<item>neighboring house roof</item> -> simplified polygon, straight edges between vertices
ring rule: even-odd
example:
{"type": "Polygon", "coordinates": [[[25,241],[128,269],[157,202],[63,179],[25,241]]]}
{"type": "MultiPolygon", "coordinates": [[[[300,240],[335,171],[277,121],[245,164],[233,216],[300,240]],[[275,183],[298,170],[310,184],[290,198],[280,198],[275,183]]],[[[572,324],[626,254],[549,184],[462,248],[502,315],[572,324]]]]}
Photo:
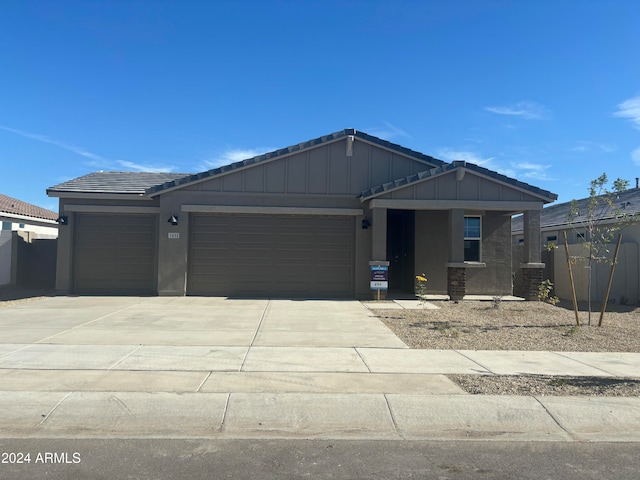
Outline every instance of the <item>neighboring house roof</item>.
{"type": "Polygon", "coordinates": [[[367,134],[353,129],[345,129],[340,131],[311,140],[237,162],[219,167],[203,172],[182,178],[175,182],[170,182],[152,187],[147,190],[147,194],[153,196],[163,191],[177,186],[181,186],[225,173],[259,163],[276,159],[276,158],[340,139],[349,136],[353,136],[363,140],[398,152],[413,158],[436,166],[447,165],[446,162],[407,148],[367,134]]]}
{"type": "Polygon", "coordinates": [[[30,217],[35,219],[56,220],[58,216],[58,214],[52,211],[14,198],[6,195],[0,194],[0,217],[3,214],[16,215],[22,217],[30,217]]]}
{"type": "Polygon", "coordinates": [[[82,176],[57,185],[47,189],[47,194],[64,193],[103,193],[126,194],[145,194],[146,190],[153,186],[170,182],[174,182],[184,177],[188,177],[191,174],[144,172],[103,172],[101,171],[82,176]]]}
{"type": "Polygon", "coordinates": [[[551,202],[557,199],[557,195],[550,192],[503,175],[480,166],[462,161],[455,161],[450,164],[444,163],[438,167],[425,171],[421,172],[374,187],[364,191],[360,195],[361,200],[366,200],[415,183],[444,174],[445,173],[462,168],[472,171],[528,192],[541,197],[547,201],[551,202]]]}
{"type": "MultiPolygon", "coordinates": [[[[614,210],[605,214],[601,220],[613,219],[618,208],[620,213],[629,215],[640,214],[640,189],[634,188],[619,193],[614,200],[614,210]]],[[[550,206],[543,209],[541,213],[540,227],[547,230],[568,225],[567,215],[571,208],[571,201],[550,206]]],[[[585,218],[590,198],[586,197],[576,201],[579,214],[572,221],[573,224],[580,224],[585,218]]],[[[512,233],[519,233],[523,232],[523,220],[522,216],[512,218],[512,233]]]]}

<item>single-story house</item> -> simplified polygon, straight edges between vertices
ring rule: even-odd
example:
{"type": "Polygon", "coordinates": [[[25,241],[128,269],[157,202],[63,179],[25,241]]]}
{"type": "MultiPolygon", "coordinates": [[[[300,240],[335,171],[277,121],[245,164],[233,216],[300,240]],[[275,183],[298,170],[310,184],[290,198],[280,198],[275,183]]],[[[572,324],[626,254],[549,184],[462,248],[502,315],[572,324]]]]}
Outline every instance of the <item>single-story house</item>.
{"type": "Polygon", "coordinates": [[[97,172],[48,188],[48,196],[59,197],[59,212],[64,224],[60,226],[56,288],[59,292],[229,296],[262,296],[320,298],[361,298],[370,297],[370,262],[389,262],[389,291],[413,293],[416,274],[426,274],[430,291],[458,299],[467,294],[511,295],[511,215],[525,213],[527,254],[522,266],[536,288],[541,278],[539,220],[543,205],[555,200],[557,195],[464,161],[448,163],[353,129],[345,130],[198,174],[127,172],[97,172]]]}
{"type": "MultiPolygon", "coordinates": [[[[564,237],[566,233],[569,254],[573,259],[572,270],[578,300],[587,300],[588,274],[587,263],[583,258],[587,253],[584,248],[585,230],[583,222],[588,211],[589,196],[575,201],[578,213],[569,223],[568,214],[571,208],[571,201],[549,206],[542,210],[540,218],[541,241],[542,247],[555,246],[559,248],[544,252],[548,262],[546,275],[555,285],[555,292],[561,299],[571,299],[571,290],[564,246],[564,237]]],[[[609,298],[611,303],[620,303],[637,304],[640,300],[640,223],[636,222],[623,228],[620,232],[622,236],[618,259],[609,298]]],[[[620,221],[619,215],[640,216],[640,189],[636,182],[636,187],[616,194],[613,209],[604,208],[605,204],[601,202],[595,213],[599,225],[605,226],[620,221]]],[[[594,274],[592,278],[593,300],[600,301],[604,298],[609,280],[610,270],[610,262],[615,251],[614,237],[606,255],[609,261],[592,263],[594,274]]],[[[514,248],[525,243],[524,217],[519,216],[512,219],[512,236],[514,248]]]]}
{"type": "Polygon", "coordinates": [[[0,194],[0,217],[1,231],[7,232],[10,231],[31,232],[56,237],[58,232],[57,213],[30,203],[2,194],[0,194]]]}
{"type": "Polygon", "coordinates": [[[31,285],[35,284],[40,285],[43,279],[53,279],[55,267],[55,242],[49,241],[56,238],[58,232],[57,213],[27,202],[5,195],[0,193],[0,286],[11,284],[31,285]]]}

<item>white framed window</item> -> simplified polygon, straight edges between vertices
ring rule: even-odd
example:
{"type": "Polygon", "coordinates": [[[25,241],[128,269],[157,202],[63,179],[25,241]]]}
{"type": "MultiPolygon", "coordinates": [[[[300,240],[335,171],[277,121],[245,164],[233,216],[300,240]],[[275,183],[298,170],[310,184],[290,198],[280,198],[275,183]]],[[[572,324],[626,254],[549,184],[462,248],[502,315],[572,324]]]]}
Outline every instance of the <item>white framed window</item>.
{"type": "Polygon", "coordinates": [[[481,216],[464,216],[464,261],[475,262],[481,262],[481,240],[482,236],[481,227],[481,216]]]}

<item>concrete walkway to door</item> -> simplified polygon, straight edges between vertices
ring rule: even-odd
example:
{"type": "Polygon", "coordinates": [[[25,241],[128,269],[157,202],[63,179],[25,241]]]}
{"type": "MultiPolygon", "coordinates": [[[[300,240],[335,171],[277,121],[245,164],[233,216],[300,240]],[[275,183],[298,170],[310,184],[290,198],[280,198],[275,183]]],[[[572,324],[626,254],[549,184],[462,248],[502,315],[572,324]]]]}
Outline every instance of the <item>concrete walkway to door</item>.
{"type": "Polygon", "coordinates": [[[560,354],[552,352],[488,352],[411,350],[359,302],[319,300],[256,300],[190,297],[56,297],[0,308],[0,438],[51,438],[62,437],[121,438],[323,438],[448,439],[640,441],[640,398],[469,396],[445,376],[452,373],[493,374],[549,373],[582,376],[634,376],[640,368],[640,354],[560,354]]]}

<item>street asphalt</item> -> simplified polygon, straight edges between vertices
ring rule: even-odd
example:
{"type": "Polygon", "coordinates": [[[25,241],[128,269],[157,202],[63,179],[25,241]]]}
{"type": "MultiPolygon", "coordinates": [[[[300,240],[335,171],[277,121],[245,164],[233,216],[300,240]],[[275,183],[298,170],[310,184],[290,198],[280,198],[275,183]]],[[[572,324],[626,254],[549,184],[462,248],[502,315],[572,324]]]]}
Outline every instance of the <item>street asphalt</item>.
{"type": "MultiPolygon", "coordinates": [[[[410,440],[429,441],[464,440],[592,442],[640,442],[640,398],[600,397],[486,396],[468,395],[444,375],[448,374],[507,375],[530,374],[617,377],[640,377],[640,353],[612,353],[492,351],[446,351],[410,349],[359,301],[238,299],[194,297],[119,297],[59,296],[0,308],[0,438],[45,438],[296,439],[410,440]]],[[[393,308],[416,308],[417,302],[397,302],[393,308]]]]}

